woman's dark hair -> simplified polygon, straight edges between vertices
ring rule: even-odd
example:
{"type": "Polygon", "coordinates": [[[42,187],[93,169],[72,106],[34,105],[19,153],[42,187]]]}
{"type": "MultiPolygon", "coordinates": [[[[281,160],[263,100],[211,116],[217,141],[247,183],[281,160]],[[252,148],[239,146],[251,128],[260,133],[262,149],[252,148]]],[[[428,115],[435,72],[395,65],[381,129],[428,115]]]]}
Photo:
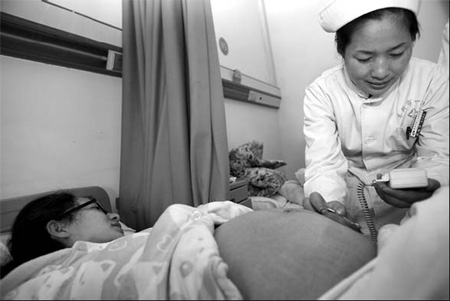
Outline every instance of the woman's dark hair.
{"type": "Polygon", "coordinates": [[[336,32],[335,39],[336,44],[338,53],[344,58],[345,52],[347,47],[351,41],[351,37],[356,30],[365,23],[370,20],[381,20],[385,15],[390,14],[397,16],[398,20],[404,22],[407,26],[411,35],[413,41],[415,41],[416,37],[420,37],[419,24],[415,14],[411,10],[405,9],[392,7],[377,10],[370,12],[350,22],[341,28],[336,32]]]}
{"type": "MultiPolygon", "coordinates": [[[[77,197],[70,193],[63,191],[59,191],[39,198],[30,202],[24,206],[17,216],[12,227],[11,238],[9,242],[9,247],[11,255],[13,259],[9,264],[2,269],[2,278],[10,271],[21,264],[30,260],[49,253],[65,248],[66,247],[51,237],[47,230],[47,223],[57,217],[66,210],[75,206],[77,197]]],[[[71,223],[76,213],[68,214],[64,219],[71,223]]]]}

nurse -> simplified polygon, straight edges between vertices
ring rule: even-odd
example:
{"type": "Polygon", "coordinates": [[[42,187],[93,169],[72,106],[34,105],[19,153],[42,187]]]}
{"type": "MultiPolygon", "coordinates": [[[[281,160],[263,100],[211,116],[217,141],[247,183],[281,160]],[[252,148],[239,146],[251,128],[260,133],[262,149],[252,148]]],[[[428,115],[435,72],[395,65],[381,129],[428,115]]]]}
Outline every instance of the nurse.
{"type": "Polygon", "coordinates": [[[448,77],[449,73],[449,26],[449,22],[448,20],[444,28],[444,30],[442,36],[442,43],[440,53],[438,59],[438,64],[440,64],[446,71],[448,77]]]}
{"type": "MultiPolygon", "coordinates": [[[[319,13],[319,23],[326,32],[335,33],[337,51],[343,59],[341,64],[322,73],[305,91],[304,106],[304,131],[306,142],[305,196],[318,192],[329,207],[359,223],[364,233],[376,238],[378,229],[388,223],[399,224],[413,203],[427,199],[441,186],[449,186],[449,81],[442,67],[435,63],[412,57],[414,43],[420,34],[417,16],[420,5],[419,0],[382,0],[372,1],[350,0],[327,0],[319,13]],[[425,168],[428,178],[428,186],[420,189],[392,189],[385,182],[371,185],[376,176],[401,168],[425,168]],[[415,120],[420,125],[417,133],[413,129],[415,120]],[[363,198],[368,206],[364,212],[361,205],[363,198]]],[[[307,197],[303,203],[306,209],[317,209],[310,205],[307,197]]]]}

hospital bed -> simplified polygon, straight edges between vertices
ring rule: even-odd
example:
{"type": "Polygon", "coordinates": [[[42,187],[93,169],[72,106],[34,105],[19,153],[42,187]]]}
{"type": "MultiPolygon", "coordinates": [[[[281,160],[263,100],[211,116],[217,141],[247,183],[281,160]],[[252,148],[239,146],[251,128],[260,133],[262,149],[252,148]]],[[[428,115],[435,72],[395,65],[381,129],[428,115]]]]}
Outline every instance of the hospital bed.
{"type": "MultiPolygon", "coordinates": [[[[370,279],[377,264],[376,251],[370,241],[354,231],[323,216],[297,208],[275,208],[256,210],[228,201],[210,203],[196,207],[177,204],[168,207],[152,228],[137,232],[123,225],[127,231],[124,237],[107,244],[95,244],[78,241],[73,247],[46,255],[19,266],[0,281],[2,299],[42,298],[47,299],[201,299],[209,300],[228,299],[345,299],[347,293],[361,290],[361,280],[370,279]]],[[[7,239],[14,219],[20,209],[28,202],[48,192],[0,200],[2,242],[7,239]]],[[[112,208],[108,195],[102,187],[79,187],[68,189],[76,195],[83,196],[92,195],[108,210],[112,208]]],[[[445,286],[436,281],[435,293],[445,295],[445,286]]],[[[4,254],[7,248],[2,245],[2,261],[9,258],[4,254]]],[[[448,197],[448,187],[440,199],[448,197]]],[[[447,226],[447,255],[448,259],[448,230],[447,226]]],[[[448,295],[448,267],[446,287],[448,295]]]]}

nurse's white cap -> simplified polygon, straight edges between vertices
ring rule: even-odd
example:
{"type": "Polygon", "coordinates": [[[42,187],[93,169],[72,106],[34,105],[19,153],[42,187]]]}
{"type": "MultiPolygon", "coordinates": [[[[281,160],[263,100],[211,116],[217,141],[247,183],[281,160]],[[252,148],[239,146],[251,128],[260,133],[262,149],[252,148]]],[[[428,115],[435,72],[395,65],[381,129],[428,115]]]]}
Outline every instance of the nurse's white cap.
{"type": "Polygon", "coordinates": [[[319,23],[326,32],[335,32],[343,26],[361,16],[372,11],[389,7],[394,7],[407,9],[413,11],[417,16],[420,6],[420,0],[323,0],[319,8],[319,23]]]}

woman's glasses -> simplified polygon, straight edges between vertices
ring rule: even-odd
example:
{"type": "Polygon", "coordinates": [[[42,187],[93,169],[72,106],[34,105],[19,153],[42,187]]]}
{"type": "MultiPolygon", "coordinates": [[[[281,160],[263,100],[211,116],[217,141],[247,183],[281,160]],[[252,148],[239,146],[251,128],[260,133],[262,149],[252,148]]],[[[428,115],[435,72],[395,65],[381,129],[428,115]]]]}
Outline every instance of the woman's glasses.
{"type": "Polygon", "coordinates": [[[60,219],[69,214],[79,210],[83,208],[92,204],[95,204],[99,210],[103,212],[105,214],[109,214],[95,198],[89,198],[90,200],[84,203],[74,207],[68,209],[59,215],[57,219],[60,219]]]}

